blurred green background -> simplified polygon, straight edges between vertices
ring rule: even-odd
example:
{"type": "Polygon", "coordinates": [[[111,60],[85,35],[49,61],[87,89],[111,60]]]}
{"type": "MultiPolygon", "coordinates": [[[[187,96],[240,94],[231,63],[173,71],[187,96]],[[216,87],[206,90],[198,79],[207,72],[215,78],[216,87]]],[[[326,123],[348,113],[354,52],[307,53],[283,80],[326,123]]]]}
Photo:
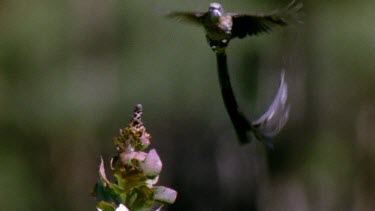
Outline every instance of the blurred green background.
{"type": "MultiPolygon", "coordinates": [[[[1,210],[94,210],[96,200],[89,195],[95,183],[100,155],[107,161],[116,153],[111,138],[117,135],[118,129],[128,124],[135,104],[142,103],[144,110],[143,119],[153,138],[151,147],[156,148],[164,164],[159,183],[177,190],[179,194],[176,203],[167,210],[372,210],[375,206],[375,28],[375,1],[338,1],[304,0],[303,24],[275,30],[272,34],[241,40],[233,40],[228,50],[229,66],[232,81],[240,106],[249,117],[255,118],[265,111],[277,89],[281,68],[286,70],[291,108],[290,120],[275,142],[275,150],[267,151],[259,142],[240,147],[223,104],[217,77],[215,56],[208,46],[202,29],[162,18],[165,13],[174,10],[206,10],[210,1],[166,1],[99,1],[49,0],[19,1],[1,0],[0,5],[0,200],[1,210]]],[[[269,11],[287,4],[288,0],[279,1],[273,0],[234,1],[222,0],[222,4],[227,11],[269,11]]]]}

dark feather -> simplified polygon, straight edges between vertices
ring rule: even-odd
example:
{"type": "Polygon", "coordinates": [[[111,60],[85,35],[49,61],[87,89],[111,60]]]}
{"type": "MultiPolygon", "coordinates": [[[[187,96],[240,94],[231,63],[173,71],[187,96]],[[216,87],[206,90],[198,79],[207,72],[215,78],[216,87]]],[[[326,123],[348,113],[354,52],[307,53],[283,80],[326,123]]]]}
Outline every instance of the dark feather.
{"type": "Polygon", "coordinates": [[[222,95],[226,109],[232,122],[237,135],[238,139],[241,144],[249,143],[250,141],[246,133],[251,129],[251,124],[246,118],[240,111],[236,100],[234,94],[231,84],[229,74],[227,62],[227,58],[225,52],[216,53],[218,72],[219,79],[222,95]]]}
{"type": "Polygon", "coordinates": [[[172,12],[166,15],[167,18],[175,19],[181,21],[183,21],[195,24],[202,24],[202,22],[204,18],[205,13],[203,12],[172,12]]]}
{"type": "Polygon", "coordinates": [[[232,17],[233,23],[232,34],[232,38],[238,37],[243,39],[247,35],[251,36],[256,35],[260,33],[266,33],[276,26],[285,26],[293,22],[298,22],[298,14],[302,7],[302,3],[296,3],[296,1],[292,1],[289,5],[282,9],[272,12],[268,14],[233,14],[232,17]]]}

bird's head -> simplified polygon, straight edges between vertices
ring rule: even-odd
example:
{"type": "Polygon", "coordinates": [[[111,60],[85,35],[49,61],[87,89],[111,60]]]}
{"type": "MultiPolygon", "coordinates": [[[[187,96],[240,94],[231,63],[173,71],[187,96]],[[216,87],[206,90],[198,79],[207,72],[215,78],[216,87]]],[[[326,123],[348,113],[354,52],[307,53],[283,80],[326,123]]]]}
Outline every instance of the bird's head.
{"type": "Polygon", "coordinates": [[[214,2],[212,3],[210,3],[208,10],[209,13],[211,17],[219,17],[223,15],[224,11],[222,5],[218,3],[214,2]]]}

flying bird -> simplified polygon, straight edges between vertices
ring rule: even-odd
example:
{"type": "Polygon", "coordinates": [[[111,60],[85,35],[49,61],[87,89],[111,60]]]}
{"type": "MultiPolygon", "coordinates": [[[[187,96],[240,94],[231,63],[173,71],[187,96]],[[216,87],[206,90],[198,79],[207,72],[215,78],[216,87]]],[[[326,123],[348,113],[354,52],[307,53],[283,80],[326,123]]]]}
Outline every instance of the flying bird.
{"type": "Polygon", "coordinates": [[[293,22],[298,22],[298,14],[302,7],[302,3],[298,3],[294,0],[284,8],[272,12],[267,14],[259,13],[248,14],[230,13],[225,13],[221,4],[215,2],[209,4],[208,12],[173,12],[168,14],[167,17],[185,21],[191,23],[204,27],[207,41],[211,48],[216,54],[219,79],[222,94],[225,106],[232,122],[239,141],[241,144],[249,143],[248,132],[252,132],[253,136],[267,146],[272,148],[271,139],[279,133],[286,123],[289,115],[289,107],[287,104],[287,86],[284,72],[282,72],[278,91],[273,101],[266,112],[259,118],[253,121],[249,121],[239,109],[230,81],[226,55],[225,50],[231,40],[235,38],[243,38],[247,36],[252,36],[270,32],[275,26],[286,26],[293,22]]]}
{"type": "Polygon", "coordinates": [[[184,11],[178,12],[172,12],[166,15],[169,18],[173,18],[191,23],[202,26],[204,27],[208,43],[213,51],[220,51],[221,49],[225,49],[231,40],[238,37],[242,39],[247,36],[251,36],[269,32],[276,26],[285,26],[294,21],[298,21],[298,13],[302,7],[302,3],[298,3],[293,1],[284,8],[276,10],[267,14],[267,13],[240,14],[238,13],[225,13],[221,4],[214,2],[209,4],[208,11],[206,12],[188,12],[184,11]]]}

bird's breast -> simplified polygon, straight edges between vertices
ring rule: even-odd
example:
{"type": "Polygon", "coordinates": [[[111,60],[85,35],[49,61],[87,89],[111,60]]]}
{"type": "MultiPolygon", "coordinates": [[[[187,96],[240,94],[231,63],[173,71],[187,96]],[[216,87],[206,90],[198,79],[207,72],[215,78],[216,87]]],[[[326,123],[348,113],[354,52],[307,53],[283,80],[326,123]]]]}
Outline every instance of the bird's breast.
{"type": "Polygon", "coordinates": [[[219,28],[220,28],[224,31],[228,33],[232,32],[231,31],[233,22],[232,21],[232,17],[230,16],[223,16],[219,18],[219,25],[218,23],[219,28]]]}
{"type": "Polygon", "coordinates": [[[232,25],[232,18],[229,16],[220,16],[217,21],[213,22],[211,22],[211,21],[205,24],[206,33],[209,38],[213,40],[220,41],[218,40],[230,39],[231,35],[232,25]]]}

